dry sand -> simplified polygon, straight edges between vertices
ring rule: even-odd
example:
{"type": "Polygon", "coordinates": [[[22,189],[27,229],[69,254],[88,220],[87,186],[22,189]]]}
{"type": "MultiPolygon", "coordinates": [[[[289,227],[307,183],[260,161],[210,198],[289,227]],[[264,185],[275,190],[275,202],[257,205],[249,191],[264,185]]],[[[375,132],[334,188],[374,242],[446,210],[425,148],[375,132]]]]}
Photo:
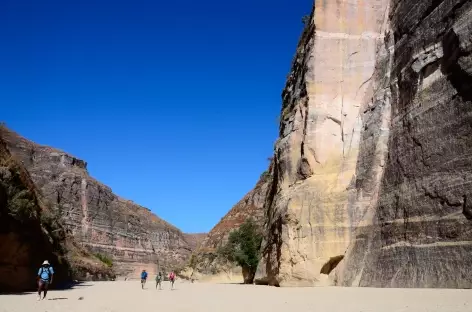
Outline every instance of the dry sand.
{"type": "Polygon", "coordinates": [[[0,296],[0,312],[79,312],[112,311],[116,312],[179,311],[187,311],[204,312],[208,311],[223,312],[241,312],[258,311],[277,312],[288,311],[347,312],[352,311],[361,312],[387,312],[394,311],[431,312],[472,311],[472,290],[404,289],[337,288],[333,287],[305,288],[278,288],[263,286],[228,284],[195,283],[177,282],[175,290],[170,291],[168,282],[163,283],[164,289],[160,291],[155,290],[153,282],[148,283],[145,290],[141,290],[139,281],[105,282],[86,283],[69,290],[49,292],[47,300],[37,302],[35,293],[0,296]]]}

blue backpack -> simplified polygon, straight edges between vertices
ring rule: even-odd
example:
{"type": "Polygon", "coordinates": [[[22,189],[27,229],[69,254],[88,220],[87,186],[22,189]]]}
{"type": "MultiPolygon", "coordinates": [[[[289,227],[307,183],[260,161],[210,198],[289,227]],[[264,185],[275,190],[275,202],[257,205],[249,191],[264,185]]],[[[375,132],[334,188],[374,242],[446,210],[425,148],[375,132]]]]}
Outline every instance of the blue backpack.
{"type": "Polygon", "coordinates": [[[50,280],[51,272],[51,267],[46,268],[42,267],[41,267],[38,276],[39,274],[40,278],[44,280],[43,276],[42,278],[43,273],[46,273],[47,274],[47,278],[46,281],[49,281],[50,280]]]}

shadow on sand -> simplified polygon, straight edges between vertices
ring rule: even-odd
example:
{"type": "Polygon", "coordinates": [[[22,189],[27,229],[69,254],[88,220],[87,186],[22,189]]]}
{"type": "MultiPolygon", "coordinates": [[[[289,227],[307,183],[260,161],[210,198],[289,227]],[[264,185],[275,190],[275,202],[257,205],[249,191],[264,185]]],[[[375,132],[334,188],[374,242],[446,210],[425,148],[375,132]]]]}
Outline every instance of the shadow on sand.
{"type": "MultiPolygon", "coordinates": [[[[75,289],[73,288],[88,287],[93,286],[92,284],[88,284],[88,282],[84,281],[80,281],[78,282],[73,282],[61,283],[57,285],[51,285],[53,286],[48,289],[51,291],[61,291],[75,289]]],[[[3,295],[27,295],[36,294],[37,292],[38,291],[32,289],[31,291],[17,292],[1,292],[0,294],[3,295]]],[[[63,298],[66,299],[68,298],[63,298]]]]}
{"type": "Polygon", "coordinates": [[[246,284],[242,282],[220,282],[215,284],[226,285],[254,285],[252,284],[246,284]]]}

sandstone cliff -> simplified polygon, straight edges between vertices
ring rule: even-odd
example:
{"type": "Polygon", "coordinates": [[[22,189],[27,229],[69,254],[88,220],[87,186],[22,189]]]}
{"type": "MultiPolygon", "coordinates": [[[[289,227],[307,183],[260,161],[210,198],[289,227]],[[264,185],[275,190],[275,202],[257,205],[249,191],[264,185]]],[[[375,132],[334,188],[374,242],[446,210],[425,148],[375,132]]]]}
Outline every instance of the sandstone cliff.
{"type": "Polygon", "coordinates": [[[38,193],[28,173],[10,154],[5,143],[0,136],[0,252],[1,256],[0,275],[0,292],[34,290],[37,271],[43,260],[48,259],[55,268],[55,277],[52,287],[65,287],[75,279],[93,279],[97,280],[113,278],[113,272],[96,258],[76,244],[66,232],[51,210],[39,199],[38,193]]]}
{"type": "Polygon", "coordinates": [[[123,276],[136,277],[142,269],[146,269],[153,273],[159,268],[168,270],[185,262],[191,253],[191,249],[182,232],[176,228],[153,214],[146,208],[140,206],[128,200],[123,199],[114,194],[111,189],[94,179],[87,173],[87,163],[60,150],[36,144],[20,136],[2,126],[1,135],[4,139],[11,154],[21,161],[30,173],[33,182],[39,189],[44,199],[59,215],[67,229],[81,245],[95,253],[105,254],[112,257],[115,269],[118,275],[123,276]]]}
{"type": "Polygon", "coordinates": [[[240,269],[224,260],[219,258],[216,252],[218,247],[224,244],[227,240],[231,231],[239,228],[248,218],[252,218],[258,226],[262,229],[264,218],[263,206],[271,183],[271,177],[269,172],[265,172],[261,175],[260,179],[253,189],[244,196],[220,221],[206,236],[192,256],[190,267],[192,268],[193,278],[204,278],[205,275],[221,275],[215,278],[233,279],[242,281],[242,274],[240,269]]]}
{"type": "Polygon", "coordinates": [[[279,138],[275,146],[272,193],[266,204],[267,220],[265,239],[263,243],[263,259],[257,273],[259,281],[277,285],[314,285],[319,282],[321,268],[332,259],[343,255],[350,241],[351,219],[355,218],[348,209],[349,195],[347,191],[355,174],[361,128],[360,108],[364,100],[375,65],[376,46],[382,41],[381,29],[385,13],[386,1],[316,1],[310,20],[302,35],[287,83],[282,95],[283,99],[279,138]]]}
{"type": "Polygon", "coordinates": [[[336,270],[335,281],[342,285],[414,287],[463,287],[472,285],[469,256],[472,239],[470,192],[472,177],[471,34],[471,1],[419,1],[385,0],[351,1],[315,1],[311,21],[304,30],[283,95],[282,114],[279,139],[275,147],[272,190],[264,208],[267,216],[263,246],[263,257],[256,276],[259,282],[282,286],[299,285],[315,285],[326,282],[327,275],[341,262],[336,270]]]}

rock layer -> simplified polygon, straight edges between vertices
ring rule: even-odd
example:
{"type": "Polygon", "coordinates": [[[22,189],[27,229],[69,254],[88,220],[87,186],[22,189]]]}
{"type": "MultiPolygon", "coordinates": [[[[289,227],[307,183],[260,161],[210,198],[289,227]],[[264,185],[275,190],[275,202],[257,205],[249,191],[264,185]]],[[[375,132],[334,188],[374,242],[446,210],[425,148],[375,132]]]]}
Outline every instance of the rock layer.
{"type": "Polygon", "coordinates": [[[110,188],[94,179],[87,173],[87,163],[60,150],[36,144],[20,136],[2,126],[1,134],[13,156],[20,160],[28,170],[34,183],[42,193],[43,198],[56,212],[60,217],[68,230],[80,244],[95,253],[105,254],[112,257],[117,274],[121,276],[137,277],[143,268],[153,273],[159,268],[169,270],[186,262],[191,252],[191,248],[180,230],[151,213],[149,209],[140,206],[128,200],[123,199],[114,194],[110,188]]]}
{"type": "Polygon", "coordinates": [[[330,273],[338,285],[386,287],[471,287],[472,206],[471,202],[472,166],[472,35],[472,2],[463,0],[443,1],[372,0],[364,1],[341,1],[316,1],[311,23],[304,30],[283,96],[282,119],[280,126],[280,137],[275,147],[272,190],[265,205],[266,221],[263,255],[257,274],[259,282],[283,286],[320,284],[330,273]]]}

